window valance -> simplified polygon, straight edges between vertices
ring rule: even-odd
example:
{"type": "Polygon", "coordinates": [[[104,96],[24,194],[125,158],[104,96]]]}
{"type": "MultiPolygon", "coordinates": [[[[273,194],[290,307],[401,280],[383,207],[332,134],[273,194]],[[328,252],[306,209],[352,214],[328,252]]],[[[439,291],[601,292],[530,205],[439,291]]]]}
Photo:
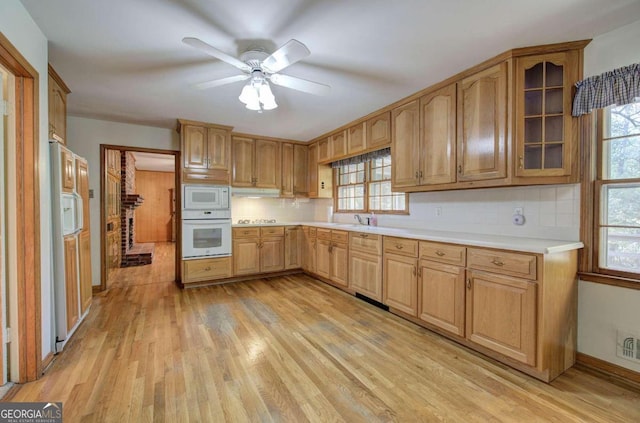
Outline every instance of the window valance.
{"type": "Polygon", "coordinates": [[[363,163],[373,159],[389,156],[391,153],[390,147],[374,151],[351,157],[336,161],[331,163],[331,168],[337,168],[346,165],[363,163]]]}
{"type": "Polygon", "coordinates": [[[572,115],[576,117],[585,114],[590,113],[593,109],[602,108],[612,105],[622,105],[634,102],[636,98],[640,98],[640,63],[636,63],[628,66],[623,67],[598,75],[590,77],[576,83],[577,92],[574,98],[572,115]]]}

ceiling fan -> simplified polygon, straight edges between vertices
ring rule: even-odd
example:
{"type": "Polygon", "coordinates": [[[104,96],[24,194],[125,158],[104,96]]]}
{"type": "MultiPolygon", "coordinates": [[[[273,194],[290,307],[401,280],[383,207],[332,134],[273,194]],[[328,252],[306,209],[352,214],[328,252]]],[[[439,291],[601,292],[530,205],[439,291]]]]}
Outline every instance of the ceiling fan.
{"type": "Polygon", "coordinates": [[[243,74],[200,83],[195,85],[198,89],[206,89],[241,81],[249,80],[239,96],[239,100],[245,104],[248,109],[260,112],[276,108],[275,98],[269,87],[269,81],[276,85],[316,95],[326,95],[330,90],[330,86],[323,84],[279,73],[289,66],[308,56],[310,52],[304,44],[294,39],[289,41],[277,50],[270,54],[259,48],[251,49],[241,54],[239,58],[235,58],[208,44],[197,38],[187,37],[181,40],[186,44],[229,64],[241,70],[243,74]]]}

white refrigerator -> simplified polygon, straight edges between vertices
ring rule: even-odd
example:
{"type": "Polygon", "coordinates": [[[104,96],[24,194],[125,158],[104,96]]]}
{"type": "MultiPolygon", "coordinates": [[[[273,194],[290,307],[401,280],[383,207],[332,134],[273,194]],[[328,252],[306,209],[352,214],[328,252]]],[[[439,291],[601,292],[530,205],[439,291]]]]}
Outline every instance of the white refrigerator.
{"type": "Polygon", "coordinates": [[[81,314],[80,296],[79,245],[79,235],[83,228],[83,201],[77,190],[76,165],[76,155],[69,149],[57,142],[51,140],[50,144],[52,196],[52,211],[53,276],[54,312],[54,353],[60,352],[86,315],[88,310],[81,314]]]}

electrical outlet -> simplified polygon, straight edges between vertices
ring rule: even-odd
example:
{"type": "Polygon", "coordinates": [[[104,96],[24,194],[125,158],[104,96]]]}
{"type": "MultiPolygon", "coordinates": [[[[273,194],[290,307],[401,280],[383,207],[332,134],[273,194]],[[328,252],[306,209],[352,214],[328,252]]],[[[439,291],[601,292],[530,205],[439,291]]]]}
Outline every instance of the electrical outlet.
{"type": "Polygon", "coordinates": [[[439,206],[435,208],[435,215],[438,217],[442,215],[442,207],[439,206]]]}
{"type": "Polygon", "coordinates": [[[524,211],[523,207],[515,207],[514,210],[514,214],[519,215],[524,215],[524,211]]]}

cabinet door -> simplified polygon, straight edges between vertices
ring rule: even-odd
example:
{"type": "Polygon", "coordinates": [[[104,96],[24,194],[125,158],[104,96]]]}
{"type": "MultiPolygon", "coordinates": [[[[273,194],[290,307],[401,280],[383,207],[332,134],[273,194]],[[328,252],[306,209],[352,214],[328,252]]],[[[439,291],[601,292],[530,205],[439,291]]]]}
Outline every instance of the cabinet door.
{"type": "Polygon", "coordinates": [[[349,254],[349,287],[362,294],[370,298],[380,302],[382,301],[382,261],[380,256],[373,255],[351,250],[349,254]]]}
{"type": "Polygon", "coordinates": [[[207,128],[207,160],[208,168],[214,170],[220,170],[229,171],[229,164],[230,144],[228,131],[215,128],[207,128]]]}
{"type": "Polygon", "coordinates": [[[182,282],[187,283],[202,282],[231,277],[232,275],[231,257],[222,257],[218,258],[211,258],[192,260],[187,260],[183,261],[183,275],[182,282]]]}
{"type": "Polygon", "coordinates": [[[260,268],[261,272],[267,272],[280,271],[285,269],[285,242],[283,237],[271,237],[267,238],[262,238],[260,244],[260,268]]]}
{"type": "Polygon", "coordinates": [[[574,137],[572,131],[573,127],[571,114],[572,102],[571,90],[578,78],[578,53],[574,51],[529,57],[518,58],[516,62],[516,140],[517,162],[515,167],[517,176],[562,176],[571,174],[574,137]]]}
{"type": "Polygon", "coordinates": [[[316,239],[316,274],[323,277],[329,279],[331,271],[331,241],[320,239],[316,239]]]}
{"type": "Polygon", "coordinates": [[[456,84],[452,84],[427,95],[420,99],[420,108],[422,129],[419,176],[421,185],[451,183],[456,181],[456,84]]]}
{"type": "Polygon", "coordinates": [[[62,192],[72,192],[75,186],[75,173],[74,158],[72,153],[64,148],[60,149],[61,158],[61,168],[62,192]]]}
{"type": "Polygon", "coordinates": [[[79,236],[79,265],[80,287],[80,298],[81,314],[84,314],[90,305],[92,300],[92,285],[91,262],[91,239],[89,230],[83,230],[79,236]]]}
{"type": "Polygon", "coordinates": [[[254,186],[255,182],[253,174],[254,158],[254,149],[255,145],[254,140],[240,137],[232,137],[232,185],[238,187],[250,187],[254,186]]]}
{"type": "Polygon", "coordinates": [[[302,267],[302,245],[303,241],[302,230],[298,227],[287,227],[285,230],[285,269],[294,269],[302,267]]]}
{"type": "Polygon", "coordinates": [[[307,196],[309,192],[309,181],[308,174],[309,176],[308,157],[308,147],[304,145],[295,144],[293,154],[293,193],[297,196],[307,196]]]}
{"type": "Polygon", "coordinates": [[[419,139],[419,105],[417,100],[416,100],[392,110],[392,117],[393,121],[392,126],[392,187],[404,187],[415,186],[418,182],[418,175],[420,150],[419,139]]]}
{"type": "Polygon", "coordinates": [[[385,254],[383,268],[383,303],[399,310],[413,316],[417,316],[417,259],[393,254],[385,254]]]}
{"type": "Polygon", "coordinates": [[[90,228],[89,205],[89,185],[88,166],[86,160],[76,159],[76,183],[77,191],[81,197],[83,202],[83,230],[87,230],[90,228]]]}
{"type": "Polygon", "coordinates": [[[184,159],[184,168],[193,169],[207,169],[208,165],[208,157],[207,146],[208,142],[207,133],[207,128],[199,126],[187,125],[182,125],[182,142],[183,140],[182,152],[184,159]]]}
{"type": "Polygon", "coordinates": [[[366,131],[366,123],[362,123],[351,127],[347,130],[347,146],[348,154],[355,154],[363,151],[367,148],[366,131]]]}
{"type": "Polygon", "coordinates": [[[315,143],[308,146],[308,180],[309,188],[308,193],[310,198],[316,198],[318,195],[318,147],[317,143],[315,143]]]}
{"type": "Polygon", "coordinates": [[[459,336],[464,336],[465,296],[465,268],[457,266],[447,265],[426,260],[421,260],[419,274],[419,319],[459,336]]]}
{"type": "Polygon", "coordinates": [[[495,275],[488,273],[469,271],[468,278],[466,309],[466,335],[469,340],[513,359],[532,366],[536,365],[536,296],[537,284],[531,281],[495,275]]]}
{"type": "Polygon", "coordinates": [[[348,249],[347,244],[337,243],[333,243],[331,250],[331,272],[330,279],[340,285],[346,287],[348,286],[348,249]]]}
{"type": "Polygon", "coordinates": [[[280,177],[281,173],[280,162],[281,157],[280,148],[280,142],[263,140],[255,140],[254,170],[255,186],[261,188],[280,188],[280,177]]]}
{"type": "Polygon", "coordinates": [[[506,177],[506,167],[507,117],[508,113],[507,104],[507,81],[508,63],[504,62],[462,80],[458,87],[458,147],[457,151],[458,171],[458,181],[469,181],[502,178],[506,177]]]}
{"type": "Polygon", "coordinates": [[[51,76],[48,77],[49,91],[49,108],[48,112],[49,118],[49,138],[56,140],[63,144],[66,144],[66,100],[67,94],[51,76]]]}
{"type": "Polygon", "coordinates": [[[292,197],[294,194],[294,186],[293,188],[294,180],[294,144],[283,143],[281,147],[282,151],[281,182],[281,196],[286,197],[292,197]]]}
{"type": "Polygon", "coordinates": [[[366,123],[366,140],[367,148],[374,148],[378,149],[388,147],[391,143],[391,116],[390,112],[386,112],[369,119],[366,123]]]}
{"type": "Polygon", "coordinates": [[[318,162],[321,163],[330,161],[332,157],[330,142],[330,137],[319,140],[317,143],[318,149],[318,162]]]}
{"type": "Polygon", "coordinates": [[[259,238],[248,238],[244,239],[241,238],[233,240],[233,257],[234,275],[256,274],[260,272],[259,238]]]}
{"type": "Polygon", "coordinates": [[[77,253],[77,242],[75,236],[69,236],[64,238],[64,246],[65,252],[64,256],[65,266],[65,281],[67,322],[67,330],[71,330],[75,326],[79,319],[79,295],[78,276],[77,253]]]}

